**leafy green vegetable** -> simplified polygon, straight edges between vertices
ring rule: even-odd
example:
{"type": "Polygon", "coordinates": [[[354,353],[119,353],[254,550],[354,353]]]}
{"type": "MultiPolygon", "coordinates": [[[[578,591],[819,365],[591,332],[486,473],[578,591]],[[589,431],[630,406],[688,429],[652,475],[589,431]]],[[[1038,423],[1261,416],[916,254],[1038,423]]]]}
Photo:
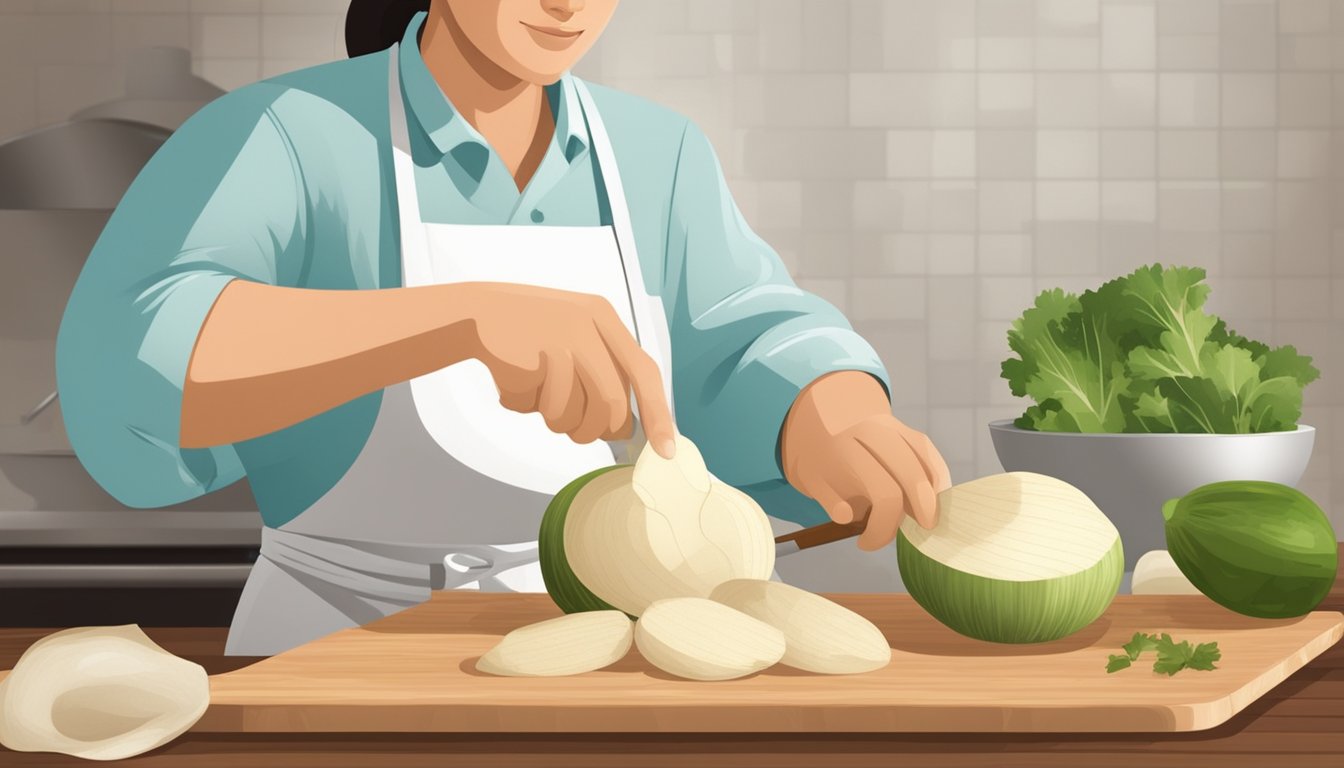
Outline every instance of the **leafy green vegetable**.
{"type": "Polygon", "coordinates": [[[1138,659],[1142,652],[1157,649],[1157,635],[1136,632],[1130,642],[1122,646],[1131,661],[1138,659]]]}
{"type": "Polygon", "coordinates": [[[1175,642],[1169,635],[1164,633],[1159,640],[1157,646],[1158,658],[1154,665],[1154,672],[1173,675],[1185,668],[1207,671],[1216,670],[1215,662],[1222,658],[1216,642],[1204,643],[1193,647],[1189,641],[1175,642]]]}
{"type": "Polygon", "coordinates": [[[1222,658],[1216,642],[1198,644],[1185,664],[1189,668],[1204,671],[1211,671],[1217,668],[1214,663],[1222,658]]]}
{"type": "Polygon", "coordinates": [[[1004,361],[1001,372],[1014,395],[1031,397],[1036,402],[1015,422],[1020,428],[1044,431],[1093,432],[1169,432],[1241,433],[1292,430],[1301,416],[1302,390],[1320,374],[1292,345],[1274,348],[1238,335],[1203,307],[1210,292],[1204,269],[1153,264],[1076,296],[1059,289],[1044,291],[1008,332],[1009,347],[1017,356],[1004,361]]]}
{"type": "Polygon", "coordinates": [[[1130,667],[1146,651],[1156,651],[1157,657],[1152,670],[1159,674],[1174,675],[1185,668],[1211,672],[1216,668],[1215,663],[1221,659],[1221,653],[1216,642],[1193,645],[1188,641],[1176,642],[1167,632],[1160,635],[1136,632],[1129,643],[1122,645],[1127,654],[1109,654],[1106,672],[1110,674],[1130,667]]]}
{"type": "Polygon", "coordinates": [[[1131,657],[1124,655],[1116,655],[1112,654],[1109,658],[1106,670],[1108,674],[1127,668],[1131,666],[1131,657]]]}

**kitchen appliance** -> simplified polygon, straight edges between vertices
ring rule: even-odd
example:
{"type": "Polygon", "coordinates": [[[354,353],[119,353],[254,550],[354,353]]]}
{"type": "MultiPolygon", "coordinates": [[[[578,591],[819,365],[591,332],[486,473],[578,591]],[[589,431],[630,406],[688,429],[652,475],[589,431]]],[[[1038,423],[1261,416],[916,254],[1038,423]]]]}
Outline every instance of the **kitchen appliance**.
{"type": "Polygon", "coordinates": [[[125,97],[83,109],[66,121],[0,143],[0,384],[0,582],[5,608],[0,624],[33,626],[121,622],[227,624],[259,544],[260,519],[245,481],[173,509],[128,509],[104,492],[86,473],[69,447],[55,390],[55,341],[64,307],[80,270],[115,206],[145,163],[188,116],[224,91],[192,75],[189,51],[152,47],[133,53],[128,64],[125,97]]]}

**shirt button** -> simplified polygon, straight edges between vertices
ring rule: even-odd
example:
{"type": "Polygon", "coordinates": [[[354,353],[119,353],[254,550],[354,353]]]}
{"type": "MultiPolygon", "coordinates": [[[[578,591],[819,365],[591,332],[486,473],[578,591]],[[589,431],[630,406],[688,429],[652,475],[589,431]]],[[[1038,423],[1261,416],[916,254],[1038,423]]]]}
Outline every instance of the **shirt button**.
{"type": "Polygon", "coordinates": [[[541,210],[537,209],[532,209],[530,216],[532,223],[540,223],[544,221],[544,215],[541,210]]]}

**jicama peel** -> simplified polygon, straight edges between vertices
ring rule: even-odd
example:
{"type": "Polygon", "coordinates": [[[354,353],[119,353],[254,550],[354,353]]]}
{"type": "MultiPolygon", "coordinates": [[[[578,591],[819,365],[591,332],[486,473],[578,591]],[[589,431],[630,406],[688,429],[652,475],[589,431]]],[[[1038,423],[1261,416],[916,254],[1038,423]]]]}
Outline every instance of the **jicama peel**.
{"type": "Polygon", "coordinates": [[[1058,639],[1078,631],[1100,617],[1117,593],[1123,573],[1123,549],[1117,529],[1083,492],[1062,481],[1035,473],[1015,472],[990,476],[956,486],[939,494],[937,526],[926,530],[907,517],[896,540],[900,574],[909,593],[925,610],[953,630],[973,638],[1002,643],[1036,643],[1058,639]]]}
{"type": "Polygon", "coordinates": [[[779,662],[786,652],[785,638],[780,631],[761,621],[720,603],[702,597],[660,599],[648,606],[636,623],[635,642],[641,655],[654,666],[672,675],[694,680],[713,681],[734,679],[758,672],[779,662]]]}
{"type": "Polygon", "coordinates": [[[890,662],[891,648],[878,628],[862,616],[821,596],[781,582],[737,579],[722,584],[711,593],[711,599],[735,609],[778,629],[784,636],[786,648],[780,663],[806,671],[829,674],[854,674],[872,671],[886,666],[890,662]]]}
{"type": "Polygon", "coordinates": [[[711,476],[693,442],[678,436],[674,458],[668,461],[646,447],[633,466],[619,466],[588,473],[560,491],[546,510],[539,535],[540,561],[548,593],[566,613],[616,608],[636,618],[655,600],[676,597],[707,597],[717,585],[734,578],[769,579],[774,567],[774,541],[767,516],[751,498],[711,476]]]}
{"type": "Polygon", "coordinates": [[[208,677],[202,666],[173,655],[157,645],[135,625],[67,629],[47,636],[30,646],[0,685],[0,744],[14,751],[55,752],[92,760],[117,760],[145,753],[172,740],[192,726],[206,712],[210,697],[208,677]]]}
{"type": "Polygon", "coordinates": [[[633,622],[620,611],[608,610],[571,614],[525,626],[511,631],[477,661],[476,670],[486,673],[505,676],[558,676],[579,674],[604,668],[622,659],[628,652],[633,642],[633,622]]]}

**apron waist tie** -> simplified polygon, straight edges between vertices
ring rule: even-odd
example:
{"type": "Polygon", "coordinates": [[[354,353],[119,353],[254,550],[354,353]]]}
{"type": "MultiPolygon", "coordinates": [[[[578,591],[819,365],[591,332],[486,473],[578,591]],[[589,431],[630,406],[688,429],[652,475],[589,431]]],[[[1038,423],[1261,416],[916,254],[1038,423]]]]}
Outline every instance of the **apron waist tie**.
{"type": "Polygon", "coordinates": [[[267,527],[262,530],[260,554],[278,566],[343,589],[387,601],[415,604],[428,600],[432,590],[470,588],[494,591],[510,589],[498,577],[505,572],[537,563],[537,542],[490,545],[457,545],[444,547],[441,557],[429,563],[390,556],[373,551],[378,545],[351,542],[267,527]]]}
{"type": "Polygon", "coordinates": [[[442,588],[444,569],[442,563],[435,565],[398,559],[375,553],[350,543],[268,527],[262,529],[260,554],[278,566],[346,590],[387,601],[415,604],[427,601],[433,589],[442,588]]]}

